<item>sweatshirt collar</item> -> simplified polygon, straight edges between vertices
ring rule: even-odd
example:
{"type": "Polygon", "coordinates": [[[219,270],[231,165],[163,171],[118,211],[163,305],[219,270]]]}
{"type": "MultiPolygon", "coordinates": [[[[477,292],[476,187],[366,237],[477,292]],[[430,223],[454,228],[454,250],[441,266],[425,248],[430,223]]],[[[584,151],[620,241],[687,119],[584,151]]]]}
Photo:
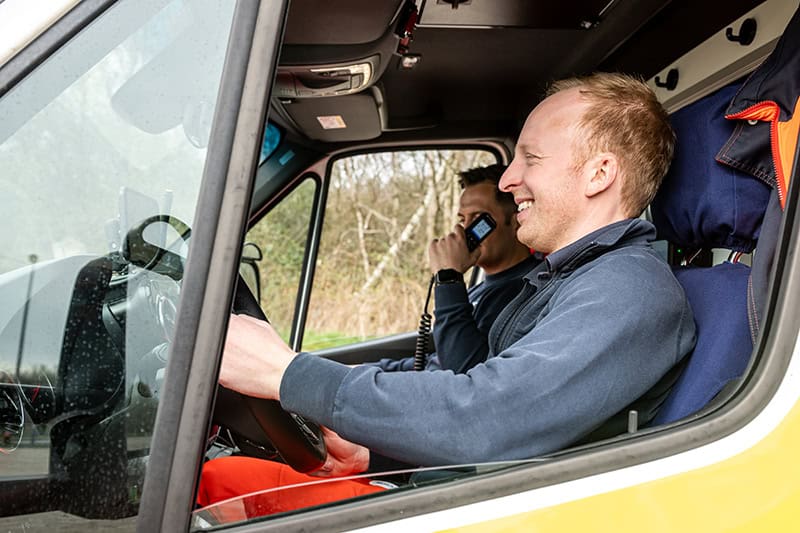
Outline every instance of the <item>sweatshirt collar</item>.
{"type": "Polygon", "coordinates": [[[485,283],[493,283],[503,281],[508,278],[518,278],[522,277],[533,268],[538,265],[541,260],[539,256],[532,254],[510,268],[494,274],[486,275],[485,279],[485,283]]]}
{"type": "MultiPolygon", "coordinates": [[[[632,244],[646,244],[655,239],[656,231],[654,226],[649,222],[637,218],[618,221],[596,230],[572,243],[548,255],[544,262],[548,273],[572,270],[589,259],[601,254],[609,249],[618,247],[621,243],[632,244]]],[[[535,269],[525,279],[532,279],[535,269]]]]}

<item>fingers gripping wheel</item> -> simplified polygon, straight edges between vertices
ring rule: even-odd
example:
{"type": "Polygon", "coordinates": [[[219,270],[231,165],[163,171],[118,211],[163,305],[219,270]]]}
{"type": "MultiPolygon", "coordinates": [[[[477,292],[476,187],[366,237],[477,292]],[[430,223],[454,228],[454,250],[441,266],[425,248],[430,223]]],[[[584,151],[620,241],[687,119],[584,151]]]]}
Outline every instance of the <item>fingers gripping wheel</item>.
{"type": "MultiPolygon", "coordinates": [[[[278,401],[249,397],[219,385],[213,419],[214,423],[221,425],[243,436],[254,443],[275,448],[283,460],[298,472],[311,472],[323,466],[327,453],[321,430],[317,425],[283,409],[278,401]]],[[[234,296],[233,307],[234,312],[248,315],[261,320],[267,320],[256,300],[243,280],[239,278],[234,296]]]]}

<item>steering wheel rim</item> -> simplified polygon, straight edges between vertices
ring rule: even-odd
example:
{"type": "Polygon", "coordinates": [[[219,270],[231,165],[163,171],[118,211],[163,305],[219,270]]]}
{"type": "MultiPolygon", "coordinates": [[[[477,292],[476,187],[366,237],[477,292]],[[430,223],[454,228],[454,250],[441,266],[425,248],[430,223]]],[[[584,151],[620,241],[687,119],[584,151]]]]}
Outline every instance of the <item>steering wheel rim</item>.
{"type": "MultiPolygon", "coordinates": [[[[277,401],[246,396],[218,385],[216,402],[212,419],[214,423],[232,430],[257,445],[273,447],[284,461],[299,472],[311,472],[324,465],[327,453],[321,430],[316,424],[305,420],[298,415],[284,411],[277,401]]],[[[129,262],[147,270],[156,271],[179,281],[183,274],[183,261],[177,254],[144,240],[144,232],[151,224],[164,223],[172,227],[185,243],[190,238],[191,228],[180,220],[169,215],[154,215],[143,220],[129,231],[123,244],[122,255],[129,262]]],[[[261,320],[268,321],[255,297],[250,291],[242,277],[238,275],[232,308],[235,313],[245,314],[261,320]]]]}
{"type": "MultiPolygon", "coordinates": [[[[213,417],[214,423],[227,428],[257,443],[272,446],[286,463],[299,472],[311,472],[323,466],[327,456],[327,452],[321,430],[318,425],[299,416],[284,410],[278,401],[251,397],[236,392],[219,385],[213,417]]],[[[243,279],[238,276],[233,302],[233,311],[238,314],[245,314],[261,320],[268,321],[243,279]]]]}

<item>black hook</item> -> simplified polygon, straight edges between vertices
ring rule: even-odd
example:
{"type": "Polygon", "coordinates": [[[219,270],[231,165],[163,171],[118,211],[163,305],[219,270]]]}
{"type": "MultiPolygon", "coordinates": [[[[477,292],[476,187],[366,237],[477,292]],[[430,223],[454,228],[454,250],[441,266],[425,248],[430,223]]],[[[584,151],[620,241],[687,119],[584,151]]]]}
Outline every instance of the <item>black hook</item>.
{"type": "Polygon", "coordinates": [[[674,90],[677,86],[679,78],[679,74],[678,69],[674,68],[668,71],[665,82],[662,82],[660,77],[658,76],[655,77],[655,85],[658,87],[664,88],[670,91],[674,90]]]}
{"type": "Polygon", "coordinates": [[[741,45],[746,46],[752,43],[756,35],[757,29],[757,21],[753,18],[746,18],[740,27],[738,36],[733,34],[733,29],[730,27],[726,29],[726,35],[727,39],[733,42],[739,42],[741,45]]]}
{"type": "Polygon", "coordinates": [[[450,4],[452,9],[458,9],[458,8],[460,4],[467,5],[471,3],[471,0],[443,0],[443,2],[439,2],[439,3],[443,3],[450,4]]]}

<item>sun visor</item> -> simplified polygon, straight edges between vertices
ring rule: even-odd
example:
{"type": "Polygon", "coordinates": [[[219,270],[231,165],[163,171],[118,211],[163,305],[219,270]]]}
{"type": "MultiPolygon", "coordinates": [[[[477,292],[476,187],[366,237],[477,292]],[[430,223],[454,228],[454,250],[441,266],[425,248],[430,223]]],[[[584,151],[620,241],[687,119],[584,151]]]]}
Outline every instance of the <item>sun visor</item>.
{"type": "Polygon", "coordinates": [[[372,94],[367,93],[325,98],[299,99],[283,104],[285,110],[302,132],[312,139],[327,142],[337,142],[372,139],[378,137],[382,131],[378,104],[372,94]]]}

